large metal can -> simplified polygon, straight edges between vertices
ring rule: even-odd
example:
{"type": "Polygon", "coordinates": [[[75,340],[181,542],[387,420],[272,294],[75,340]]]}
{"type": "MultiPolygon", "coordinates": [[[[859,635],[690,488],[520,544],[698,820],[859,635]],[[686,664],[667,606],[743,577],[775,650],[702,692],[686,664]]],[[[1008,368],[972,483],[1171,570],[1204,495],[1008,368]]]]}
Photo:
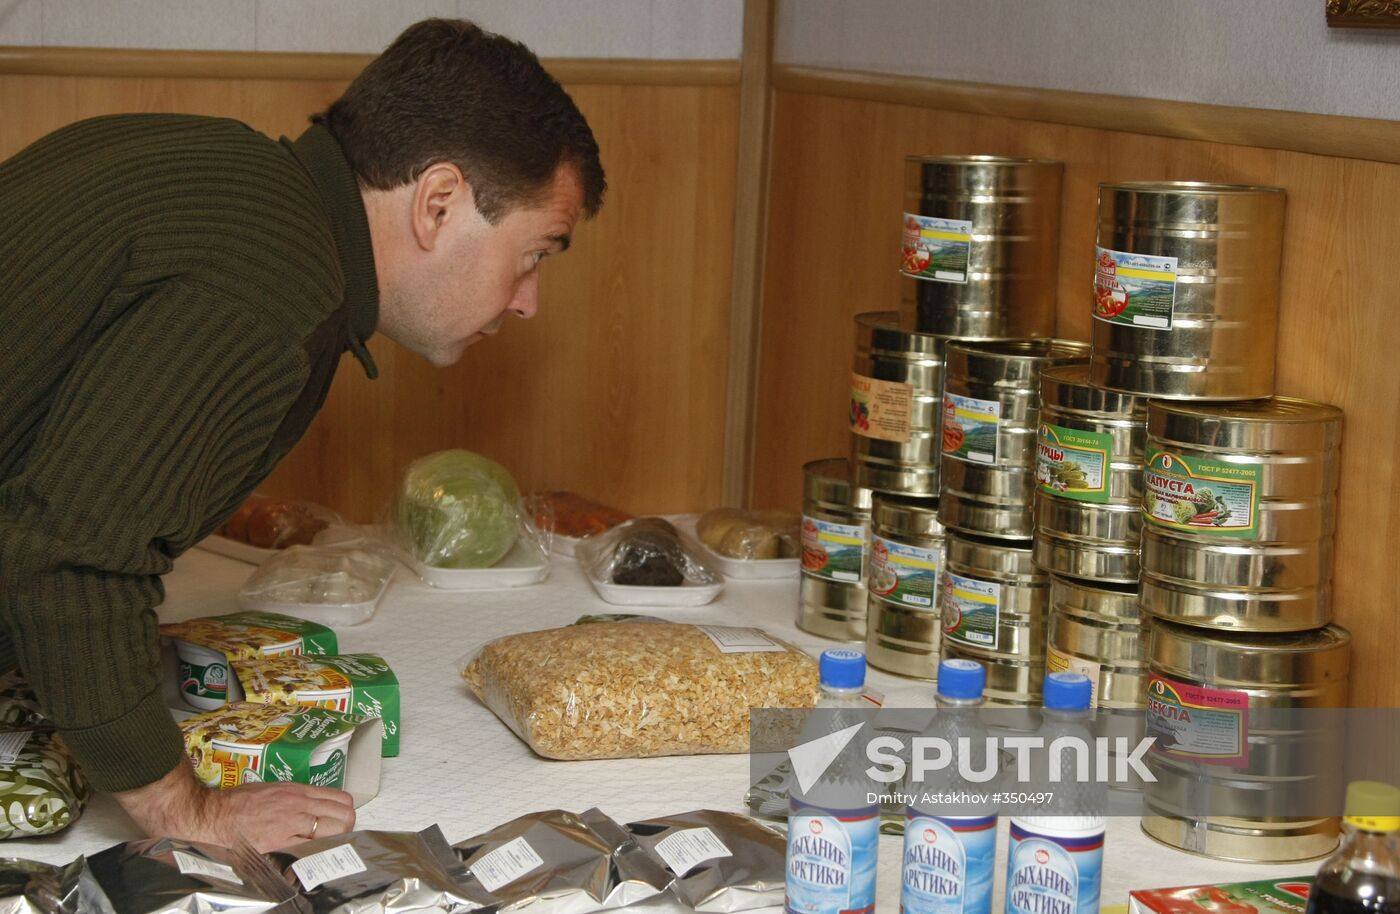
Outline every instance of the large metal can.
{"type": "Polygon", "coordinates": [[[943,631],[943,657],[968,659],[984,664],[987,674],[985,693],[989,705],[1036,707],[1040,704],[1046,667],[1045,624],[1050,578],[1032,564],[1030,542],[994,540],[950,530],[946,532],[946,555],[940,611],[943,631]]]}
{"type": "Polygon", "coordinates": [[[1100,388],[1090,381],[1087,364],[1048,367],[1041,372],[1040,424],[1037,439],[1035,561],[1053,573],[1095,581],[1136,584],[1139,573],[1143,465],[1146,442],[1147,398],[1100,388]]]}
{"type": "Polygon", "coordinates": [[[1169,398],[1235,400],[1265,397],[1274,393],[1275,343],[1278,323],[1279,279],[1285,194],[1280,188],[1185,182],[1100,184],[1095,268],[1092,377],[1096,384],[1117,390],[1169,398]]]}
{"type": "Polygon", "coordinates": [[[1048,339],[948,344],[946,362],[940,495],[940,520],[948,527],[984,536],[1028,541],[1034,534],[1032,515],[1040,408],[1040,373],[1044,368],[1086,361],[1089,346],[1077,341],[1048,339]]]}
{"type": "Polygon", "coordinates": [[[1106,585],[1051,574],[1050,579],[1047,654],[1047,672],[1072,671],[1087,675],[1094,684],[1095,707],[1115,709],[1139,709],[1145,706],[1148,631],[1139,615],[1137,589],[1116,585],[1106,585]]]}
{"type": "Polygon", "coordinates": [[[1144,502],[1141,590],[1143,611],[1171,621],[1245,631],[1300,631],[1325,625],[1331,618],[1331,573],[1342,425],[1342,410],[1326,404],[1282,397],[1241,403],[1205,404],[1153,401],[1149,407],[1144,502]]]}
{"type": "Polygon", "coordinates": [[[1149,752],[1146,765],[1156,780],[1146,785],[1143,830],[1152,837],[1183,850],[1219,858],[1260,862],[1284,862],[1315,858],[1329,853],[1336,844],[1339,824],[1334,816],[1300,815],[1300,795],[1315,812],[1317,797],[1327,795],[1321,780],[1335,767],[1343,727],[1307,710],[1345,707],[1347,699],[1351,635],[1334,624],[1309,632],[1261,634],[1211,631],[1159,621],[1152,622],[1149,655],[1147,734],[1156,737],[1160,751],[1149,752]]]}
{"type": "Polygon", "coordinates": [[[804,464],[804,497],[802,527],[802,562],[798,627],[817,636],[838,640],[864,641],[866,633],[867,595],[864,579],[865,549],[868,537],[872,492],[851,483],[849,462],[844,458],[829,458],[804,464]]]}
{"type": "Polygon", "coordinates": [[[944,338],[915,331],[913,315],[896,312],[872,312],[856,316],[856,345],[851,386],[850,419],[854,484],[875,490],[934,498],[938,497],[943,374],[944,338]]]}
{"type": "Polygon", "coordinates": [[[906,162],[901,261],[904,306],[918,314],[918,328],[926,332],[968,338],[993,339],[1048,337],[1053,333],[1056,312],[1060,203],[1063,163],[1057,161],[989,156],[907,157],[906,162]]]}
{"type": "Polygon", "coordinates": [[[872,666],[902,675],[926,679],[936,679],[941,633],[939,612],[944,554],[944,531],[937,518],[937,500],[903,498],[876,492],[873,502],[870,539],[867,553],[868,624],[867,657],[872,666]]]}

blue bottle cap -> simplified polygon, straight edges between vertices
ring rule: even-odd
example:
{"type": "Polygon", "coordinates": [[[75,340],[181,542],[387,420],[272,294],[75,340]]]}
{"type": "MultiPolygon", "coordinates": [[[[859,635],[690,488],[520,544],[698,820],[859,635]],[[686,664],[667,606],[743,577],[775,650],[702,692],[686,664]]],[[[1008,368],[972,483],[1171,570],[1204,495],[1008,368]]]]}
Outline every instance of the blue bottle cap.
{"type": "Polygon", "coordinates": [[[834,688],[859,688],[864,685],[866,676],[866,659],[863,653],[848,649],[828,649],[821,654],[819,666],[821,685],[834,688]]]}
{"type": "Polygon", "coordinates": [[[937,694],[954,699],[976,699],[982,697],[985,685],[986,675],[985,668],[977,662],[964,659],[945,659],[939,664],[937,687],[937,694]]]}
{"type": "Polygon", "coordinates": [[[1045,708],[1059,710],[1086,710],[1090,708],[1092,697],[1092,684],[1087,676],[1073,672],[1057,672],[1048,674],[1045,678],[1043,692],[1043,703],[1045,708]]]}

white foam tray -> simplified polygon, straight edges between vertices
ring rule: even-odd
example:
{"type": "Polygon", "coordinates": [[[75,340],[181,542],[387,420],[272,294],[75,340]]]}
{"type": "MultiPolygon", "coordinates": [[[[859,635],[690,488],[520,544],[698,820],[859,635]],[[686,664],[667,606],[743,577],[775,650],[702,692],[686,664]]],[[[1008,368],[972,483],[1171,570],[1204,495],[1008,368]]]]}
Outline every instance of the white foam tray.
{"type": "Polygon", "coordinates": [[[509,553],[494,566],[480,569],[454,569],[429,566],[400,551],[398,557],[426,583],[438,589],[459,591],[509,589],[527,586],[544,581],[549,575],[550,568],[549,559],[518,540],[509,553]]]}
{"type": "Polygon", "coordinates": [[[196,548],[254,565],[259,565],[269,557],[278,554],[279,550],[258,547],[237,541],[218,534],[213,534],[197,543],[196,548]]]}
{"type": "Polygon", "coordinates": [[[795,578],[800,576],[800,557],[776,559],[738,559],[721,555],[699,540],[697,529],[698,515],[683,515],[673,521],[679,530],[691,537],[695,546],[706,561],[715,567],[727,578],[738,580],[767,580],[795,578]]]}

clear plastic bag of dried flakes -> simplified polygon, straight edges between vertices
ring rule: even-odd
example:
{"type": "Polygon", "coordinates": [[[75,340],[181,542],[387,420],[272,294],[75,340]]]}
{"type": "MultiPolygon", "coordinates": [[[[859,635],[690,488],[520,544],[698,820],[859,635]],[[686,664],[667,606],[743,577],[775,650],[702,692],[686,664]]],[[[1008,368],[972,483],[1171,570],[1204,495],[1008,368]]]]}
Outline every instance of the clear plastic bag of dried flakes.
{"type": "Polygon", "coordinates": [[[372,616],[394,573],[395,562],[385,555],[367,548],[348,546],[293,546],[269,558],[254,571],[239,592],[239,603],[242,608],[253,611],[286,613],[330,626],[360,624],[372,616]]]}
{"type": "Polygon", "coordinates": [[[646,517],[624,522],[603,533],[585,538],[576,548],[575,554],[590,576],[597,582],[615,585],[649,587],[711,586],[722,582],[721,575],[692,550],[674,526],[664,518],[646,517]]]}
{"type": "Polygon", "coordinates": [[[218,530],[219,534],[234,541],[265,549],[283,549],[293,546],[311,544],[319,533],[332,526],[345,524],[345,520],[329,508],[307,501],[272,498],[264,495],[252,495],[218,530]]]}
{"type": "Polygon", "coordinates": [[[817,696],[819,681],[816,661],[801,650],[757,629],[647,621],[623,621],[577,625],[507,636],[488,643],[463,661],[461,672],[472,692],[541,757],[567,760],[747,752],[749,744],[749,714],[753,708],[811,708],[817,696]]]}

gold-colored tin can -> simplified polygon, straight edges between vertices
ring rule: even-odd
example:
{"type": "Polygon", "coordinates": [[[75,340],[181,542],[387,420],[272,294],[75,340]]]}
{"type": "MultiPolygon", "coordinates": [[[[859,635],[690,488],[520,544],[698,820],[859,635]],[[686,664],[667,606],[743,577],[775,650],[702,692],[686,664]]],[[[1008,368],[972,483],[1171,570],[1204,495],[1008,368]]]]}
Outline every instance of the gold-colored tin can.
{"type": "Polygon", "coordinates": [[[867,595],[864,579],[865,548],[868,537],[872,495],[871,490],[852,484],[849,462],[844,458],[829,458],[804,464],[804,497],[802,527],[802,562],[798,627],[817,636],[844,641],[863,641],[866,635],[867,595]]]}
{"type": "Polygon", "coordinates": [[[851,385],[850,424],[852,435],[852,463],[856,485],[880,491],[936,498],[938,494],[945,338],[918,332],[912,315],[899,312],[872,312],[856,316],[856,345],[851,385]]]}
{"type": "Polygon", "coordinates": [[[1277,187],[1186,182],[1100,184],[1095,267],[1092,378],[1096,384],[1113,389],[1165,398],[1236,400],[1266,397],[1273,394],[1285,193],[1277,187]]]}
{"type": "Polygon", "coordinates": [[[1141,568],[1142,610],[1173,622],[1243,631],[1301,631],[1325,625],[1331,618],[1331,572],[1343,412],[1334,406],[1299,399],[1281,397],[1237,403],[1203,405],[1153,400],[1149,407],[1141,568]]]}
{"type": "Polygon", "coordinates": [[[1335,757],[1340,738],[1322,718],[1279,714],[1296,709],[1342,708],[1347,700],[1351,636],[1336,625],[1299,633],[1244,633],[1211,631],[1157,620],[1150,626],[1147,732],[1173,751],[1148,753],[1147,767],[1157,781],[1146,784],[1144,832],[1178,849],[1219,858],[1257,862],[1288,862],[1322,857],[1336,846],[1339,821],[1334,817],[1301,817],[1280,798],[1288,790],[1306,789],[1335,757]]]}
{"type": "Polygon", "coordinates": [[[942,656],[966,659],[982,663],[987,671],[985,693],[988,704],[1037,708],[1040,703],[1046,667],[1045,627],[1050,577],[1033,565],[1029,541],[994,540],[948,529],[946,533],[946,556],[940,612],[943,630],[942,656]]]}
{"type": "Polygon", "coordinates": [[[1047,651],[1047,672],[1068,671],[1083,673],[1095,683],[1094,702],[1098,708],[1139,709],[1145,706],[1147,670],[1147,633],[1139,614],[1136,588],[1078,580],[1052,574],[1050,580],[1047,651]]]}
{"type": "Polygon", "coordinates": [[[1055,324],[1061,187],[1064,164],[1058,161],[974,155],[906,157],[901,262],[904,306],[918,314],[918,328],[926,332],[966,338],[993,339],[1049,337],[1055,324]]]}
{"type": "Polygon", "coordinates": [[[874,495],[867,563],[868,616],[867,659],[875,667],[901,675],[930,680],[937,678],[941,633],[939,606],[946,534],[938,520],[936,500],[899,497],[878,492],[874,495]]]}
{"type": "Polygon", "coordinates": [[[1037,436],[1035,560],[1042,568],[1057,574],[1089,580],[1136,585],[1138,580],[1142,514],[1142,485],[1146,432],[1147,398],[1108,390],[1092,384],[1086,364],[1049,367],[1041,372],[1040,425],[1037,436]]]}
{"type": "Polygon", "coordinates": [[[1085,361],[1088,355],[1088,344],[1066,340],[1017,340],[950,344],[947,348],[940,495],[940,519],[945,526],[978,535],[1029,541],[1033,535],[1032,505],[1035,483],[1042,369],[1085,361]]]}

